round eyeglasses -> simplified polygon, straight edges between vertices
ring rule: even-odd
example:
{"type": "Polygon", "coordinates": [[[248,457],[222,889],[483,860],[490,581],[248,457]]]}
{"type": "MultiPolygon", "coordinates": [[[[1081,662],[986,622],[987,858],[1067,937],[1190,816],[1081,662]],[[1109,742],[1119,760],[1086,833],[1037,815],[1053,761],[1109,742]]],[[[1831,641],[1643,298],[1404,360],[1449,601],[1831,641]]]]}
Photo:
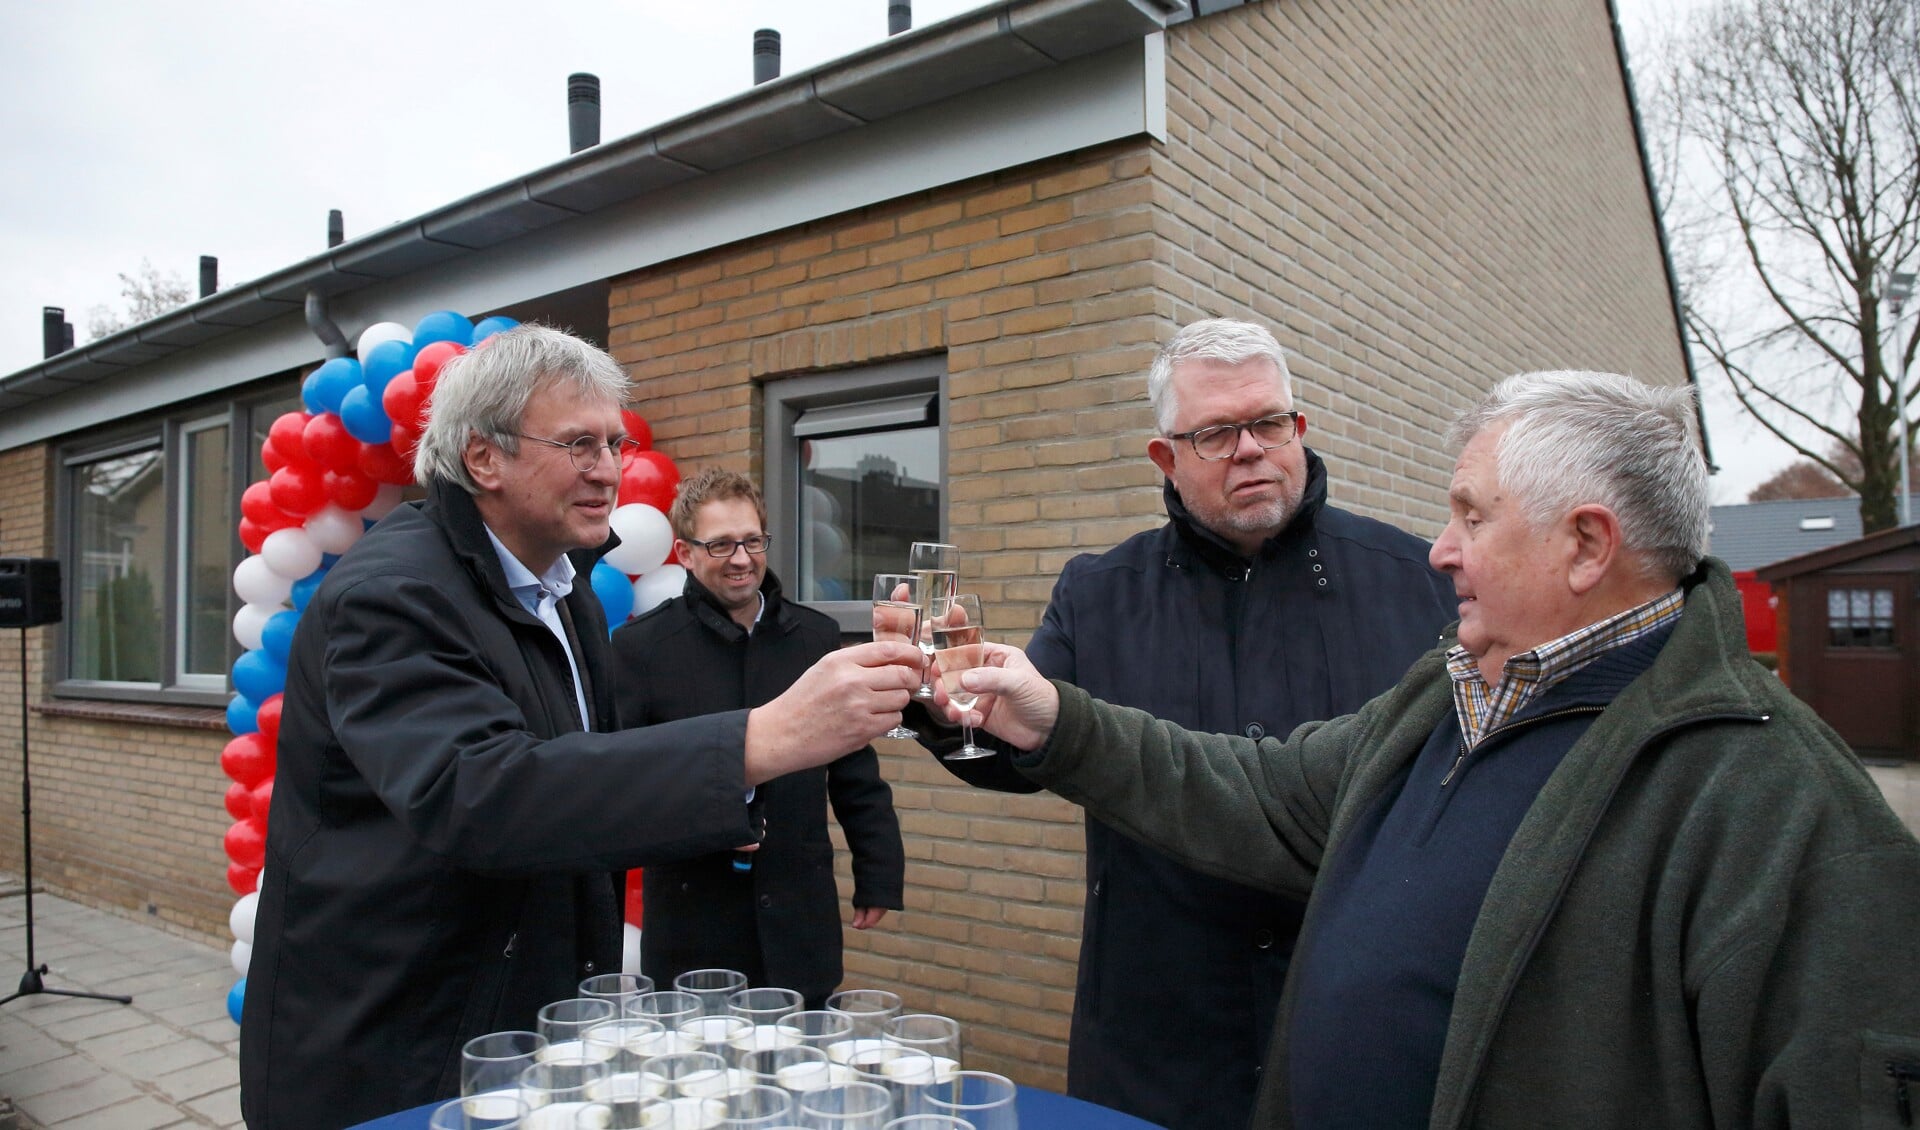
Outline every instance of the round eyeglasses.
{"type": "Polygon", "coordinates": [[[568,451],[572,463],[578,471],[585,473],[594,470],[599,464],[602,450],[609,451],[617,468],[625,458],[641,450],[641,443],[630,437],[622,437],[609,441],[603,441],[592,435],[582,435],[571,441],[562,441],[520,433],[516,433],[522,438],[551,447],[568,451]]]}
{"type": "Polygon", "coordinates": [[[745,548],[749,554],[758,555],[766,553],[771,543],[772,536],[764,534],[749,537],[745,539],[717,539],[710,541],[702,541],[695,539],[684,539],[688,544],[702,548],[711,556],[717,558],[729,558],[740,548],[745,548]]]}
{"type": "Polygon", "coordinates": [[[1262,450],[1277,449],[1291,443],[1298,435],[1297,412],[1284,412],[1244,423],[1224,424],[1168,435],[1168,439],[1188,441],[1199,459],[1217,461],[1231,458],[1238,449],[1242,431],[1248,433],[1262,450]]]}

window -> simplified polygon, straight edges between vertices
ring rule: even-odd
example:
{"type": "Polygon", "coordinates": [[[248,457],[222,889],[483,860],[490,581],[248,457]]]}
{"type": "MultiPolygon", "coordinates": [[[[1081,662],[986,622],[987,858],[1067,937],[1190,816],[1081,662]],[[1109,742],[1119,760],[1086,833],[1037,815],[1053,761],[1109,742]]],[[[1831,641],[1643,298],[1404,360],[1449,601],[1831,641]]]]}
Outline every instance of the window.
{"type": "Polygon", "coordinates": [[[766,385],[765,483],[775,562],[788,595],[836,616],[845,631],[864,633],[870,629],[867,602],[873,573],[904,571],[910,542],[942,539],[945,526],[945,433],[942,420],[944,357],[928,357],[853,370],[785,379],[766,385]]]}
{"type": "Polygon", "coordinates": [[[297,397],[284,387],[267,396],[201,406],[196,410],[79,440],[60,449],[57,494],[66,614],[62,632],[64,678],[56,689],[63,696],[224,704],[228,696],[228,670],[239,649],[231,635],[231,574],[244,550],[237,543],[238,496],[245,483],[265,475],[257,454],[274,417],[299,406],[297,397]],[[251,457],[240,457],[238,444],[250,445],[251,457]]]}
{"type": "Polygon", "coordinates": [[[1829,646],[1836,648],[1894,647],[1894,592],[1886,588],[1865,588],[1843,589],[1828,590],[1828,624],[1829,646]]]}

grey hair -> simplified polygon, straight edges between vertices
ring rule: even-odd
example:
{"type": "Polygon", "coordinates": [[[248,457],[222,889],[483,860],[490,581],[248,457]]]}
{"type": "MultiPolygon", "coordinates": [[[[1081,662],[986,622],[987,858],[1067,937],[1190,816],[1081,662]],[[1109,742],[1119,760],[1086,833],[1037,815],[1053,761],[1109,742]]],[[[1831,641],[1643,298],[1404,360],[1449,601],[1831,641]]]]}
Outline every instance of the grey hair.
{"type": "Polygon", "coordinates": [[[1690,386],[1652,386],[1627,376],[1594,372],[1554,371],[1508,377],[1451,425],[1446,440],[1456,450],[1490,427],[1508,425],[1495,450],[1495,466],[1501,485],[1518,498],[1529,525],[1541,530],[1577,506],[1596,503],[1608,507],[1620,521],[1627,547],[1643,556],[1648,568],[1677,581],[1692,572],[1707,552],[1709,489],[1690,386]]]}
{"type": "Polygon", "coordinates": [[[527,324],[494,335],[475,348],[446,362],[440,369],[430,402],[430,417],[414,455],[415,478],[423,485],[442,480],[477,495],[479,488],[466,467],[464,455],[469,436],[479,436],[512,455],[518,452],[522,422],[529,401],[536,390],[551,383],[568,387],[587,399],[624,404],[629,385],[623,370],[605,351],[571,334],[546,326],[527,324]]]}
{"type": "Polygon", "coordinates": [[[1261,359],[1269,360],[1277,367],[1282,394],[1288,404],[1292,403],[1290,376],[1282,350],[1270,331],[1255,323],[1218,318],[1198,321],[1183,327],[1161,349],[1151,364],[1148,374],[1148,396],[1155,413],[1156,424],[1162,434],[1171,434],[1178,416],[1172,377],[1176,365],[1183,361],[1202,359],[1238,365],[1261,359]]]}

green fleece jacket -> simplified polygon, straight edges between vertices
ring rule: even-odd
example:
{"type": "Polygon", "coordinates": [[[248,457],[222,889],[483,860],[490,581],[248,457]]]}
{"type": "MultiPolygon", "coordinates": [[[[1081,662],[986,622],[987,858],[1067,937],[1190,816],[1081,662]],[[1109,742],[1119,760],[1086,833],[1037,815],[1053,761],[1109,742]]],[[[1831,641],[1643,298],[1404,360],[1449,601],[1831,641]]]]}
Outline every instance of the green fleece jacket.
{"type": "MultiPolygon", "coordinates": [[[[1740,600],[1724,564],[1709,558],[1688,582],[1684,613],[1654,665],[1620,694],[1550,776],[1500,861],[1477,918],[1460,974],[1430,1119],[1431,1128],[1899,1126],[1903,1089],[1920,1121],[1920,846],[1889,809],[1871,779],[1841,739],[1746,653],[1740,600]]],[[[1061,685],[1061,713],[1046,748],[1017,759],[1032,779],[1194,868],[1235,881],[1310,897],[1317,872],[1367,806],[1413,757],[1453,703],[1441,648],[1419,659],[1397,687],[1346,718],[1303,726],[1285,740],[1198,735],[1061,685]]],[[[1253,1126],[1291,1126],[1286,1093],[1291,984],[1281,1004],[1253,1126]]],[[[1302,939],[1315,931],[1311,901],[1302,939]]]]}

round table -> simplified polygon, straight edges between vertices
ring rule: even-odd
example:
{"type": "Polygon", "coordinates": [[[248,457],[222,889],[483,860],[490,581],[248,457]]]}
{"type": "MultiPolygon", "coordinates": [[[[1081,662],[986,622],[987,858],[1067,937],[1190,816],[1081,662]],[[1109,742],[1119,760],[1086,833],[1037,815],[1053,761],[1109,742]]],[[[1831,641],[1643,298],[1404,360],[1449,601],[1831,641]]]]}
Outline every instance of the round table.
{"type": "MultiPolygon", "coordinates": [[[[1087,1102],[1037,1089],[1021,1086],[1016,1095],[1022,1130],[1159,1130],[1155,1124],[1087,1102]]],[[[348,1130],[425,1130],[432,1112],[441,1103],[435,1102],[360,1124],[348,1130]]]]}

